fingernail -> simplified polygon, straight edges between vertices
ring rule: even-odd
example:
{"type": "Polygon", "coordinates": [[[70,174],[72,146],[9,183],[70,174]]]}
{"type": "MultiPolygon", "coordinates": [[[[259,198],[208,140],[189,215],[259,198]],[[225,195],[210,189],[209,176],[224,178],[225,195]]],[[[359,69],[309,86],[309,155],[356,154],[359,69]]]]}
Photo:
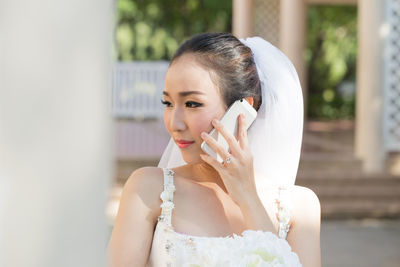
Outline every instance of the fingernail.
{"type": "Polygon", "coordinates": [[[220,122],[216,119],[214,119],[211,121],[215,124],[218,124],[220,122]]]}
{"type": "Polygon", "coordinates": [[[207,134],[205,133],[207,132],[202,132],[201,135],[201,137],[205,138],[207,134]]]}

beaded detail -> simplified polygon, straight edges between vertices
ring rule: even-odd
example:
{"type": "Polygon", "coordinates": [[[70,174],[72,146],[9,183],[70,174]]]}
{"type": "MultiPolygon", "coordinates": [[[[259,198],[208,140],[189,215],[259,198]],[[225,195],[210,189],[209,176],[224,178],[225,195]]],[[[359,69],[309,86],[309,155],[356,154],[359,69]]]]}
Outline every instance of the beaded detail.
{"type": "Polygon", "coordinates": [[[278,189],[278,195],[276,199],[277,207],[277,216],[279,223],[279,232],[278,234],[279,238],[286,239],[288,233],[290,229],[290,225],[289,223],[290,219],[291,201],[290,203],[288,188],[284,187],[285,186],[280,186],[278,189]]]}
{"type": "MultiPolygon", "coordinates": [[[[166,230],[173,231],[171,223],[171,216],[173,208],[175,207],[173,201],[173,195],[176,189],[173,183],[173,179],[174,171],[170,169],[163,168],[164,176],[164,190],[160,196],[163,202],[160,207],[162,208],[162,212],[158,218],[158,221],[165,222],[167,226],[166,230]]],[[[291,208],[289,196],[288,188],[284,186],[280,186],[278,189],[278,194],[275,199],[277,204],[277,216],[279,223],[279,231],[278,236],[285,240],[290,229],[290,212],[291,208]]]]}
{"type": "MultiPolygon", "coordinates": [[[[173,196],[176,189],[173,183],[173,171],[163,167],[164,177],[164,191],[159,195],[162,201],[161,208],[161,213],[158,217],[158,235],[160,242],[159,251],[158,255],[164,254],[166,258],[159,264],[149,266],[165,266],[169,267],[186,266],[206,266],[215,267],[224,266],[228,267],[247,266],[292,266],[301,267],[297,254],[291,251],[290,246],[285,239],[289,230],[290,210],[289,191],[284,187],[279,187],[274,198],[278,205],[275,205],[277,218],[279,223],[279,231],[278,236],[271,232],[266,232],[250,230],[246,230],[240,235],[233,234],[233,236],[221,237],[206,237],[192,236],[175,232],[171,223],[172,211],[174,209],[173,196]]],[[[157,246],[157,241],[153,243],[157,246]]]]}
{"type": "Polygon", "coordinates": [[[159,223],[160,221],[164,222],[169,226],[171,226],[171,214],[174,207],[173,198],[173,194],[176,189],[173,183],[173,174],[174,174],[173,170],[168,169],[164,168],[163,170],[164,174],[164,190],[160,195],[162,202],[161,206],[160,206],[162,210],[160,215],[158,218],[159,223]]]}
{"type": "Polygon", "coordinates": [[[170,254],[170,251],[173,247],[173,243],[169,240],[168,239],[165,245],[165,249],[166,249],[168,254],[170,254]]]}
{"type": "Polygon", "coordinates": [[[173,176],[174,172],[169,169],[163,168],[164,176],[164,189],[160,196],[162,203],[160,206],[161,208],[161,213],[158,217],[158,222],[163,223],[163,227],[165,234],[166,238],[163,247],[170,260],[166,264],[167,267],[171,267],[175,265],[171,262],[175,262],[174,261],[175,248],[173,240],[173,231],[171,223],[171,215],[174,208],[173,197],[174,191],[176,190],[173,181],[173,176]]]}

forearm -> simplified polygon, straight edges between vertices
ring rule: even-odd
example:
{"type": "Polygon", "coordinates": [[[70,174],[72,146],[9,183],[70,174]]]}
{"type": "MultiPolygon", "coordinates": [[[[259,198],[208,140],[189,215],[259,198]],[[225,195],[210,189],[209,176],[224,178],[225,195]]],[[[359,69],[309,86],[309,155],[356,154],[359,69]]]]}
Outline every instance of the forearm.
{"type": "Polygon", "coordinates": [[[242,201],[239,205],[243,215],[245,221],[246,229],[257,230],[277,232],[275,228],[270,217],[265,209],[265,208],[258,196],[256,195],[245,201],[242,201]]]}

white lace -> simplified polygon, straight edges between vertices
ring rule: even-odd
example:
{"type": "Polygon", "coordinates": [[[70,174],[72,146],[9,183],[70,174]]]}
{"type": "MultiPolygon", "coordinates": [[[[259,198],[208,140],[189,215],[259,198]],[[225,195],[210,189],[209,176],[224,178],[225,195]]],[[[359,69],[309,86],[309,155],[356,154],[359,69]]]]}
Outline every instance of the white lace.
{"type": "Polygon", "coordinates": [[[280,228],[278,236],[270,232],[247,230],[240,235],[233,234],[232,236],[222,237],[205,237],[193,236],[175,232],[171,223],[172,209],[174,208],[173,195],[175,188],[173,181],[173,171],[163,167],[164,177],[164,190],[160,196],[162,201],[161,208],[162,210],[157,223],[162,225],[164,229],[164,233],[168,236],[165,240],[165,249],[167,253],[171,258],[166,264],[166,266],[183,266],[187,267],[204,266],[225,266],[229,267],[254,266],[263,266],[267,267],[272,266],[301,266],[297,254],[291,251],[291,247],[285,239],[289,230],[290,211],[288,195],[285,187],[280,188],[276,201],[279,204],[277,209],[280,228]]]}
{"type": "Polygon", "coordinates": [[[289,225],[291,210],[291,204],[289,190],[288,188],[284,186],[280,186],[279,189],[277,198],[275,199],[277,204],[277,215],[279,223],[279,229],[278,236],[281,238],[286,239],[288,233],[290,228],[290,223],[289,225]]]}

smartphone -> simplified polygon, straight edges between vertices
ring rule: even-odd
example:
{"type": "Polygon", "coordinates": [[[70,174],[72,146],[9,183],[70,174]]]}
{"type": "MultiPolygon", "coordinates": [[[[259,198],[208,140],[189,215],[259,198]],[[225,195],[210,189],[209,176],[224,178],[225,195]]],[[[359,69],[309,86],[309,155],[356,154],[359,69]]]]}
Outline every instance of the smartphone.
{"type": "MultiPolygon", "coordinates": [[[[243,113],[246,119],[246,131],[254,121],[257,115],[257,111],[244,99],[241,99],[234,102],[228,109],[224,115],[220,120],[220,121],[228,131],[237,137],[237,129],[238,124],[237,119],[240,114],[243,113]]],[[[223,146],[226,151],[228,151],[229,147],[228,143],[224,138],[222,134],[219,134],[217,130],[214,128],[210,131],[209,135],[216,140],[219,144],[223,146]]],[[[201,146],[202,150],[212,157],[216,158],[221,164],[223,160],[220,155],[215,152],[211,147],[210,148],[204,140],[201,146]]]]}

